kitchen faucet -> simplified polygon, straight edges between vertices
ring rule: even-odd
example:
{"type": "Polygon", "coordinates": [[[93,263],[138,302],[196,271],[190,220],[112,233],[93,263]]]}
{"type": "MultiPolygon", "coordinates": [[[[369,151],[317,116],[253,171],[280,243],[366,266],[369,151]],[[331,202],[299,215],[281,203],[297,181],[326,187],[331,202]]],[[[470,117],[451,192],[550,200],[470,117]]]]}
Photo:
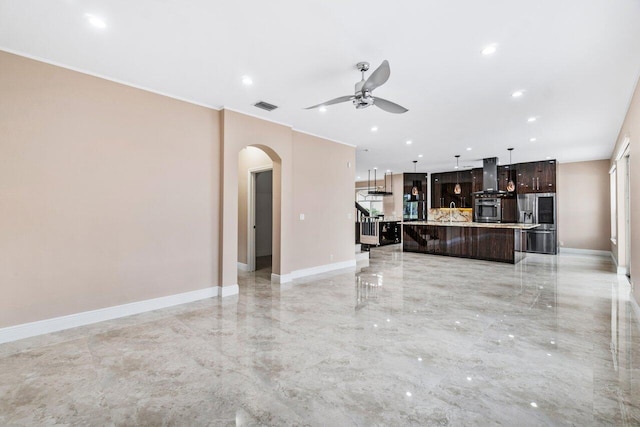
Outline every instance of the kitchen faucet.
{"type": "Polygon", "coordinates": [[[450,204],[450,217],[449,219],[450,223],[452,222],[453,210],[456,207],[455,202],[452,201],[450,204]]]}

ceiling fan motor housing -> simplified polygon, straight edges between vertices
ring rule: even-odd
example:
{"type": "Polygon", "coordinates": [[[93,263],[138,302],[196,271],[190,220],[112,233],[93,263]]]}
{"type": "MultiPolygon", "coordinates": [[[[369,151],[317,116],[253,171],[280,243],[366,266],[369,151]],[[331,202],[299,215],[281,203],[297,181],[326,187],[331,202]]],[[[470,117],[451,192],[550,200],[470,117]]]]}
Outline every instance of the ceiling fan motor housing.
{"type": "Polygon", "coordinates": [[[355,94],[355,98],[353,99],[353,103],[356,108],[359,109],[365,108],[370,106],[374,104],[374,99],[370,94],[369,92],[363,92],[365,93],[360,92],[355,94]]]}

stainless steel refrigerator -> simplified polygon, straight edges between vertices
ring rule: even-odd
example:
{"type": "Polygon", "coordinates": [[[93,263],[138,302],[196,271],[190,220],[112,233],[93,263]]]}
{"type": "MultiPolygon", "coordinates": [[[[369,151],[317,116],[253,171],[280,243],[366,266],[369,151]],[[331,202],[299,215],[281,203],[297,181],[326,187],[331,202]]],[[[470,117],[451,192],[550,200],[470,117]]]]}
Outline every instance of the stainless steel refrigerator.
{"type": "Polygon", "coordinates": [[[520,223],[529,223],[540,224],[540,226],[526,231],[526,252],[550,254],[557,254],[556,193],[532,193],[530,194],[521,194],[517,196],[517,201],[520,223]]]}

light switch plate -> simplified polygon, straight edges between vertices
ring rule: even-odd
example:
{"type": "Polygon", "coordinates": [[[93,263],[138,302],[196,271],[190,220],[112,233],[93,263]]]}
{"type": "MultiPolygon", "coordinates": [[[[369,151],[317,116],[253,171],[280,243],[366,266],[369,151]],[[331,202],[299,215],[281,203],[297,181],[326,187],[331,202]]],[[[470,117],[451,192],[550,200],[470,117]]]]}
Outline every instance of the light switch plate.
{"type": "Polygon", "coordinates": [[[305,217],[304,213],[300,213],[299,218],[302,222],[305,218],[305,217]]]}

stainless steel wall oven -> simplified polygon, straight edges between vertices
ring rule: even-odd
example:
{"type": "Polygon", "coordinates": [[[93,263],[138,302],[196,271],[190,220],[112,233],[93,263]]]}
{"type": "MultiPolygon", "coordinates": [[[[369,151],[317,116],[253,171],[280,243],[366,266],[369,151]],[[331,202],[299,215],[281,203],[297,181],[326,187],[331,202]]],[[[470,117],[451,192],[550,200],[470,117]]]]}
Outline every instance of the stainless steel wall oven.
{"type": "Polygon", "coordinates": [[[501,220],[501,199],[497,197],[488,197],[476,196],[474,204],[474,222],[495,223],[499,223],[501,220]]]}

